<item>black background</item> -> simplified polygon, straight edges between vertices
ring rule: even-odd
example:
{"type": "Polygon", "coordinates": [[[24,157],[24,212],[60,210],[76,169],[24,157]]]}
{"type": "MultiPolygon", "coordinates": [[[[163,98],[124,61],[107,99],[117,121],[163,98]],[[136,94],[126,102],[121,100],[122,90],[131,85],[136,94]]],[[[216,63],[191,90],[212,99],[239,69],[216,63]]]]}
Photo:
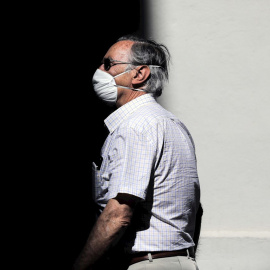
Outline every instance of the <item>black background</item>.
{"type": "MultiPolygon", "coordinates": [[[[134,1],[101,1],[83,6],[73,4],[48,8],[42,17],[41,22],[37,28],[36,42],[39,46],[34,45],[37,57],[34,61],[38,63],[37,70],[33,69],[33,81],[36,92],[34,106],[34,110],[29,111],[30,124],[34,130],[32,144],[34,144],[32,163],[36,183],[32,187],[35,199],[31,203],[31,207],[38,207],[35,211],[37,218],[34,226],[38,244],[47,246],[41,257],[45,264],[49,262],[59,269],[70,269],[75,259],[81,250],[94,223],[94,207],[91,197],[91,162],[99,157],[100,148],[105,140],[104,120],[110,113],[112,109],[103,104],[94,94],[91,83],[92,77],[109,47],[121,36],[126,34],[143,32],[140,0],[134,1]]],[[[40,21],[39,14],[36,13],[35,18],[40,21]]]]}

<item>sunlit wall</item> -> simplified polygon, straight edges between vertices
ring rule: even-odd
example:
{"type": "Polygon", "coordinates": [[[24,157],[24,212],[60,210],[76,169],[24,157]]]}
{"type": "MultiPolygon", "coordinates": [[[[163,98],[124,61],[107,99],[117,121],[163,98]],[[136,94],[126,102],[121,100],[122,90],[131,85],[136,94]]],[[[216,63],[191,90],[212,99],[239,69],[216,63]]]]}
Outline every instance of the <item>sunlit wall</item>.
{"type": "Polygon", "coordinates": [[[163,106],[171,111],[187,125],[195,141],[201,187],[201,200],[204,210],[200,244],[198,254],[198,263],[201,270],[246,269],[269,269],[270,259],[269,253],[270,247],[270,165],[270,127],[269,123],[270,109],[270,0],[206,0],[202,1],[186,0],[143,0],[144,29],[147,36],[167,45],[171,53],[172,59],[169,82],[166,86],[163,94],[158,100],[163,106]]]}

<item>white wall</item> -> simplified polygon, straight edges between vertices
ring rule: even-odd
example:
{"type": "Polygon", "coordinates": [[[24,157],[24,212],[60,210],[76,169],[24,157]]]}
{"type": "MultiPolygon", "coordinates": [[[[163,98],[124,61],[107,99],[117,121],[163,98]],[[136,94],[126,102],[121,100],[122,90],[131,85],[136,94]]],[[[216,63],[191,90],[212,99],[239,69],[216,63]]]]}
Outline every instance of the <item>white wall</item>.
{"type": "Polygon", "coordinates": [[[147,35],[168,46],[172,56],[172,62],[170,72],[170,80],[158,102],[175,114],[187,125],[195,141],[202,195],[201,199],[204,210],[200,245],[197,259],[200,270],[225,269],[254,269],[259,270],[270,269],[270,165],[270,120],[270,0],[144,0],[148,10],[146,18],[148,26],[147,35]]]}

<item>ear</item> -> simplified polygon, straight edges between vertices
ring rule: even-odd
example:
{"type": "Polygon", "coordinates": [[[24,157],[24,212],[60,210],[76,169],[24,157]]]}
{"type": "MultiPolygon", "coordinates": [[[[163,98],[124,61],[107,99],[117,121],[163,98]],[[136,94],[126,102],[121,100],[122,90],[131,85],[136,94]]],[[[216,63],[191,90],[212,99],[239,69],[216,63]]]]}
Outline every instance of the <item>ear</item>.
{"type": "Polygon", "coordinates": [[[135,70],[136,72],[132,80],[132,84],[137,85],[143,84],[149,77],[151,72],[150,73],[150,69],[149,66],[145,65],[144,65],[137,67],[135,70]]]}

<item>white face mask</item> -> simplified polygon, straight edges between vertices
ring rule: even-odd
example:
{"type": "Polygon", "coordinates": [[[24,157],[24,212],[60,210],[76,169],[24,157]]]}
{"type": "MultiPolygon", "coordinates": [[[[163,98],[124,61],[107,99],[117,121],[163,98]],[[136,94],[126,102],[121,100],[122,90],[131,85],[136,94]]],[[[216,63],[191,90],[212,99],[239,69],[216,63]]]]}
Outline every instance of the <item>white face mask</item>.
{"type": "Polygon", "coordinates": [[[99,69],[97,69],[93,76],[93,77],[92,81],[94,90],[99,98],[111,106],[115,105],[117,100],[117,86],[124,88],[131,89],[137,91],[145,91],[141,89],[136,89],[124,86],[117,85],[114,79],[115,78],[121,75],[130,71],[130,70],[121,73],[113,77],[108,73],[99,69]]]}

